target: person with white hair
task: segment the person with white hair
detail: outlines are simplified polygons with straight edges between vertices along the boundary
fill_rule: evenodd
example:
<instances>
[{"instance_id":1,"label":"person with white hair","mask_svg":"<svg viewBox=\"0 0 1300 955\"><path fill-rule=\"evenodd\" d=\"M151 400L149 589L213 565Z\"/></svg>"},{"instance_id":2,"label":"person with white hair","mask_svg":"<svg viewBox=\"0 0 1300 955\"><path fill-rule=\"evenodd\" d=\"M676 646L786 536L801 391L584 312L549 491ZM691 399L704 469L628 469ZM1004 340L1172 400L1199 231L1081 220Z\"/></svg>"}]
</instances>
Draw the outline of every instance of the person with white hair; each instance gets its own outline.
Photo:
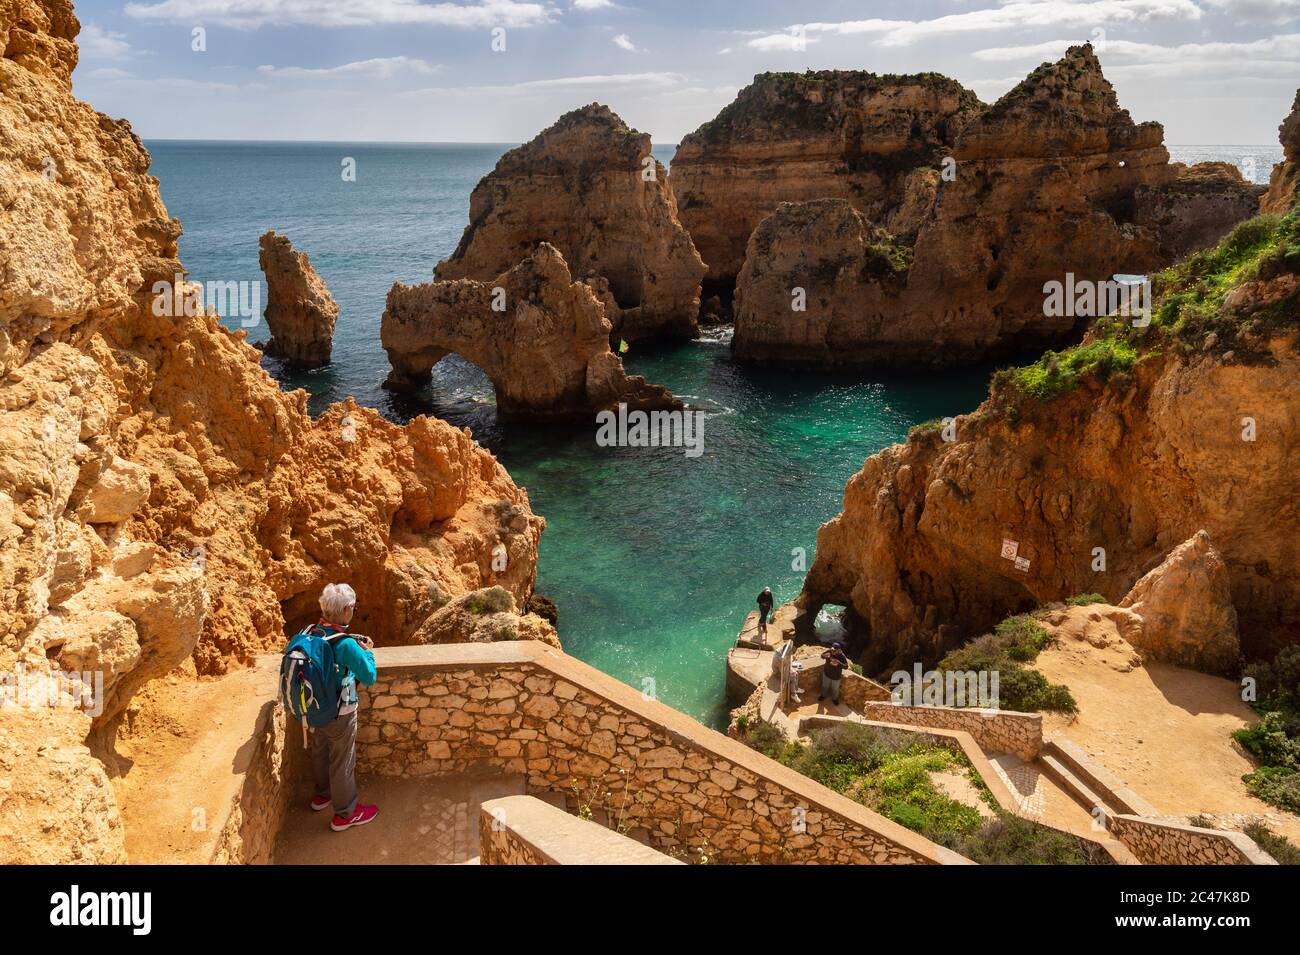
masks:
<instances>
[{"instance_id":1,"label":"person with white hair","mask_svg":"<svg viewBox=\"0 0 1300 955\"><path fill-rule=\"evenodd\" d=\"M355 684L372 685L376 679L373 643L369 637L347 632L355 613L356 593L347 583L331 583L324 588L320 598L321 618L311 631L327 640L332 647L335 666L340 683L338 695L339 705L338 715L332 722L312 730L311 756L315 780L315 793L310 804L312 810L321 811L333 805L334 811L330 829L341 831L370 822L377 816L378 806L359 804L355 778L358 696Z\"/></svg>"}]
</instances>

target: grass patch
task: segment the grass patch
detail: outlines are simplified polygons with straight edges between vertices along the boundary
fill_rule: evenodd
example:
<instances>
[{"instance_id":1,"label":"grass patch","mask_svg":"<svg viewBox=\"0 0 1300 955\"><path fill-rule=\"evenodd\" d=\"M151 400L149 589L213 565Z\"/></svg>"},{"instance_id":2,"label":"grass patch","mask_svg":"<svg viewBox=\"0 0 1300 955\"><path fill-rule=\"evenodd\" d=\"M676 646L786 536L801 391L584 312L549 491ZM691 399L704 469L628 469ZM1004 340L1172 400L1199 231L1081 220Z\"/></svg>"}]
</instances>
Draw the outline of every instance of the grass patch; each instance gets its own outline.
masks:
<instances>
[{"instance_id":1,"label":"grass patch","mask_svg":"<svg viewBox=\"0 0 1300 955\"><path fill-rule=\"evenodd\" d=\"M1072 836L1001 812L990 792L964 755L940 746L917 741L913 734L848 723L813 732L807 741L788 741L778 728L764 722L748 722L742 729L742 740L760 752L941 845L953 848L970 858L991 864L1081 864L1110 861L1109 857L1099 858L1091 845ZM977 808L946 796L930 781L932 772L963 773L996 816L987 820Z\"/></svg>"},{"instance_id":2,"label":"grass patch","mask_svg":"<svg viewBox=\"0 0 1300 955\"><path fill-rule=\"evenodd\" d=\"M1026 712L1050 711L1063 712L1077 712L1077 704L1066 686L1051 683L1039 672L1026 668L1023 664L1033 661L1053 640L1051 635L1032 615L1024 614L1009 618L998 625L993 633L982 636L945 656L936 668L946 682L945 671L998 672L1000 708Z\"/></svg>"},{"instance_id":3,"label":"grass patch","mask_svg":"<svg viewBox=\"0 0 1300 955\"><path fill-rule=\"evenodd\" d=\"M1083 606L1099 603L1108 603L1107 599L1102 595L1095 593L1090 593L1086 594L1080 594L1069 598L1065 601L1067 605L1072 607Z\"/></svg>"},{"instance_id":4,"label":"grass patch","mask_svg":"<svg viewBox=\"0 0 1300 955\"><path fill-rule=\"evenodd\" d=\"M995 384L1042 401L1049 400L1076 387L1083 380L1089 376L1103 383L1115 375L1129 373L1137 362L1139 355L1136 347L1124 340L1116 338L1102 338L1060 352L1048 351L1032 365L1019 368L999 370L994 376Z\"/></svg>"}]
</instances>

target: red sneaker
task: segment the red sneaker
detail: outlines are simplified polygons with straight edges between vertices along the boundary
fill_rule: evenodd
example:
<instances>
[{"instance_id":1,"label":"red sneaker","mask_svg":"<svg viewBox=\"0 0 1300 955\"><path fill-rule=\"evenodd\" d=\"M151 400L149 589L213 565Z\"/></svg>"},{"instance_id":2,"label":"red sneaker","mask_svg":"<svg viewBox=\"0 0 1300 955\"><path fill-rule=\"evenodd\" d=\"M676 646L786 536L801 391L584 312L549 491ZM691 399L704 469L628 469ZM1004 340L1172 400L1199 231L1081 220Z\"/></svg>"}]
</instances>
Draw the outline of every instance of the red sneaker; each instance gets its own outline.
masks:
<instances>
[{"instance_id":1,"label":"red sneaker","mask_svg":"<svg viewBox=\"0 0 1300 955\"><path fill-rule=\"evenodd\" d=\"M331 806L332 801L329 795L314 795L310 803L310 808L314 811L321 811Z\"/></svg>"},{"instance_id":2,"label":"red sneaker","mask_svg":"<svg viewBox=\"0 0 1300 955\"><path fill-rule=\"evenodd\" d=\"M331 829L335 831L343 831L349 828L367 824L377 816L378 810L377 805L362 805L358 804L351 816L346 818L335 813L331 822Z\"/></svg>"}]
</instances>

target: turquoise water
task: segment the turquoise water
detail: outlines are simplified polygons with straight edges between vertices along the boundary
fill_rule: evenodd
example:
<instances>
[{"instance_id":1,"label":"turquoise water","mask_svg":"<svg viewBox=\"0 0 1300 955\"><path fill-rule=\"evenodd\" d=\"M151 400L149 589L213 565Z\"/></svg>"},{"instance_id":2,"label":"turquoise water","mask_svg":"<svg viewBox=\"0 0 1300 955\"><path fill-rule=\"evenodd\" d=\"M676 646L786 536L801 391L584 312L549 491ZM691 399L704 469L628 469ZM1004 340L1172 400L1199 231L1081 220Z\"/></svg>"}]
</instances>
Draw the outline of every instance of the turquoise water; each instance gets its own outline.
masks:
<instances>
[{"instance_id":1,"label":"turquoise water","mask_svg":"<svg viewBox=\"0 0 1300 955\"><path fill-rule=\"evenodd\" d=\"M290 376L268 358L266 367L287 385L311 391L313 412L349 394L397 421L430 412L472 431L529 491L532 507L549 521L542 540L537 589L557 602L565 649L604 671L714 726L725 721L723 658L761 587L771 585L779 602L795 596L814 553L816 529L840 509L845 481L871 453L904 437L912 423L974 409L985 393L989 368L891 378L758 372L731 364L724 330L685 346L632 351L626 365L706 410L703 456L687 459L680 449L596 447L594 427L503 426L495 418L490 385L477 369L453 356L438 364L429 391L408 399L381 390L389 366L379 342L380 315L391 283L430 281L434 264L452 251L467 220L469 193L507 146L148 142L167 208L185 224L180 255L195 280L260 281L256 239L272 227L309 254L341 306L330 367ZM339 174L344 156L356 160L357 180L345 183ZM1217 147L1221 152L1197 157L1239 160L1244 147ZM656 146L655 155L667 165L674 147ZM249 330L251 341L268 337L261 324ZM1271 153L1262 152L1263 178Z\"/></svg>"}]
</instances>

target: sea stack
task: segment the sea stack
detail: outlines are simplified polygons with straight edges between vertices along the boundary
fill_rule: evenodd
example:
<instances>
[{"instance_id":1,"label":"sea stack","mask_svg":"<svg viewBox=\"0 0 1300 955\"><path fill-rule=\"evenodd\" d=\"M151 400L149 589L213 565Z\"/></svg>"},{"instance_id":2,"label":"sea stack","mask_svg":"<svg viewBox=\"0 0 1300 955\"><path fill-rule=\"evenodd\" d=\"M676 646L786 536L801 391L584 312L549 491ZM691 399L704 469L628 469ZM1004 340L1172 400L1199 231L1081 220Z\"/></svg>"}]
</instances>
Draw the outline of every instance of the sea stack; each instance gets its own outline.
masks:
<instances>
[{"instance_id":1,"label":"sea stack","mask_svg":"<svg viewBox=\"0 0 1300 955\"><path fill-rule=\"evenodd\" d=\"M481 368L493 382L500 417L536 420L582 418L620 403L642 410L682 408L682 404L664 388L625 374L621 359L609 349L610 323L600 294L608 294L602 283L573 282L565 257L550 243L542 243L521 262L491 281L451 280L413 286L397 283L390 290L381 325L381 339L393 368L385 386L399 390L427 385L433 364L454 352Z\"/></svg>"},{"instance_id":2,"label":"sea stack","mask_svg":"<svg viewBox=\"0 0 1300 955\"><path fill-rule=\"evenodd\" d=\"M267 305L264 313L272 336L265 348L267 354L304 368L320 367L330 362L333 330L339 314L339 307L322 279L313 267L305 253L294 250L289 239L271 230L259 240L259 264L267 283Z\"/></svg>"},{"instance_id":3,"label":"sea stack","mask_svg":"<svg viewBox=\"0 0 1300 955\"><path fill-rule=\"evenodd\" d=\"M1119 103L1089 44L1071 48L1059 62L1041 66L991 107L976 111L961 100L964 123L947 157L937 158L938 142L928 148L937 166L896 178L895 208L878 201L876 215L863 210L861 200L839 199L840 206L779 207L751 235L736 290L734 355L743 362L782 367L956 366L1076 341L1095 313L1045 306L1047 282L1110 282L1115 274L1141 274L1169 264L1192 243L1209 244L1256 208L1258 190L1236 176L1196 174L1217 201L1173 198L1182 167L1170 166L1159 123L1135 124ZM1146 197L1147 222L1138 221L1138 196ZM1179 236L1163 236L1162 225Z\"/></svg>"},{"instance_id":4,"label":"sea stack","mask_svg":"<svg viewBox=\"0 0 1300 955\"><path fill-rule=\"evenodd\" d=\"M557 248L577 279L599 276L607 280L618 310L609 316L614 334L630 342L642 339L690 339L696 335L701 279L706 269L689 236L678 220L676 204L666 171L652 156L650 135L632 130L607 106L592 104L567 113L530 142L506 153L473 191L470 201L470 221L454 253L435 268L438 280L465 278L488 282L513 267L542 241Z\"/></svg>"},{"instance_id":5,"label":"sea stack","mask_svg":"<svg viewBox=\"0 0 1300 955\"><path fill-rule=\"evenodd\" d=\"M891 221L904 211L905 197L924 190L920 183L908 184L915 170L924 178L933 170L936 183L943 156L950 155L958 130L983 107L976 95L955 81L934 73L884 77L867 71L832 71L758 74L718 116L684 138L672 161L671 181L678 198L679 215L708 266L706 285L727 297L744 262L748 240L761 221L782 203L839 197L877 224L906 232L906 224Z\"/></svg>"}]
</instances>

